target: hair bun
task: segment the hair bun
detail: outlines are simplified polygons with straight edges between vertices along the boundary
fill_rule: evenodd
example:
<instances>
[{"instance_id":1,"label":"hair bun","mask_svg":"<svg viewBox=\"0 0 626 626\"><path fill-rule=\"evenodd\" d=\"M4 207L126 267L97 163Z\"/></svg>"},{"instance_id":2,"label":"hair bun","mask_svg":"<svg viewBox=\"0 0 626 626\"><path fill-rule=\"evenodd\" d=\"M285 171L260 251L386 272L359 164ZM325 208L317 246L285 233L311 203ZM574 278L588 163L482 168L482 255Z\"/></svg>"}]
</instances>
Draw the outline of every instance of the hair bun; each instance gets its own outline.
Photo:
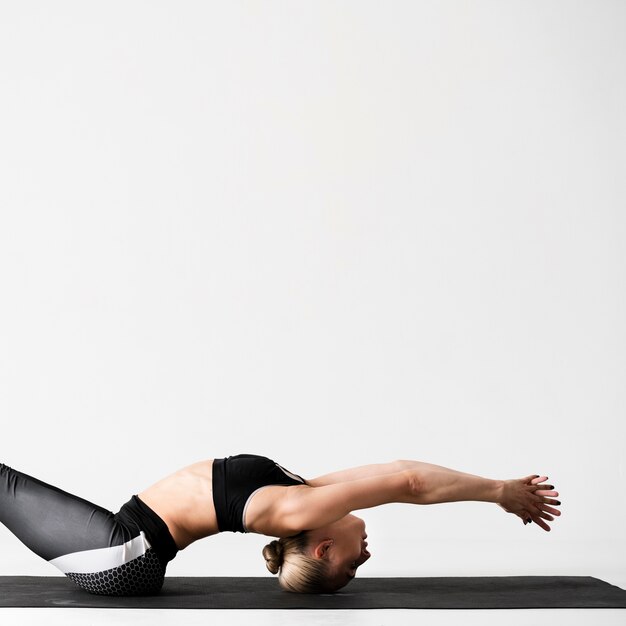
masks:
<instances>
[{"instance_id":1,"label":"hair bun","mask_svg":"<svg viewBox=\"0 0 626 626\"><path fill-rule=\"evenodd\" d=\"M267 569L273 574L277 574L283 563L283 545L278 540L274 540L264 547L262 552L266 562Z\"/></svg>"}]
</instances>

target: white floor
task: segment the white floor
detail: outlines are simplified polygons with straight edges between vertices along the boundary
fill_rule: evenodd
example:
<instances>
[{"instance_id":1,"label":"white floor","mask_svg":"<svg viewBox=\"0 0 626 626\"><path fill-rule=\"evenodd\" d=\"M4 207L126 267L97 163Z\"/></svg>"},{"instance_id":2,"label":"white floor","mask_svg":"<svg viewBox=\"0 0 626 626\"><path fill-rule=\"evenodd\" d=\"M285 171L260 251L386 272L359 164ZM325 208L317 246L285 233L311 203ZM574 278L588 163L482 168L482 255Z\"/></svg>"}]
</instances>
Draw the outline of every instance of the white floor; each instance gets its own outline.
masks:
<instances>
[{"instance_id":1,"label":"white floor","mask_svg":"<svg viewBox=\"0 0 626 626\"><path fill-rule=\"evenodd\" d=\"M572 610L358 610L342 611L308 610L289 611L259 610L142 610L68 609L12 609L2 608L0 612L0 625L5 626L31 626L44 624L48 626L98 626L125 625L158 626L176 624L182 626L217 624L223 625L292 626L295 622L300 626L320 625L329 626L415 626L448 626L452 625L477 626L530 626L589 626L624 626L626 622L626 609Z\"/></svg>"}]
</instances>

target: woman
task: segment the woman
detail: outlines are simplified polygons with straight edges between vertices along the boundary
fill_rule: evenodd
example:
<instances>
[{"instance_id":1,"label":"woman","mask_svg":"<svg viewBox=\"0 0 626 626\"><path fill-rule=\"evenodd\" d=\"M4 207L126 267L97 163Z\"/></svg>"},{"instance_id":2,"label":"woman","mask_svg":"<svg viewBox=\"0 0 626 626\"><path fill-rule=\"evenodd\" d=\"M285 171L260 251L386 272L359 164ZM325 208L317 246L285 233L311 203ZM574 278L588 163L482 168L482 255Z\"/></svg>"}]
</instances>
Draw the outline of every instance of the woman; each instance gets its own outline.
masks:
<instances>
[{"instance_id":1,"label":"woman","mask_svg":"<svg viewBox=\"0 0 626 626\"><path fill-rule=\"evenodd\" d=\"M534 475L514 480L493 480L418 461L397 461L354 468L306 480L263 456L241 455L195 463L178 471L131 498L116 514L29 476L0 463L0 519L26 546L61 570L80 587L92 593L107 595L145 595L157 593L162 587L167 563L181 550L197 540L221 532L253 532L276 538L262 550L268 570L278 576L283 589L298 592L335 592L353 579L359 566L369 559L364 522L350 512L390 503L430 504L467 500L492 502L521 518L525 524L533 521L547 532L551 529L545 521L560 515L556 491L545 476Z\"/></svg>"}]
</instances>

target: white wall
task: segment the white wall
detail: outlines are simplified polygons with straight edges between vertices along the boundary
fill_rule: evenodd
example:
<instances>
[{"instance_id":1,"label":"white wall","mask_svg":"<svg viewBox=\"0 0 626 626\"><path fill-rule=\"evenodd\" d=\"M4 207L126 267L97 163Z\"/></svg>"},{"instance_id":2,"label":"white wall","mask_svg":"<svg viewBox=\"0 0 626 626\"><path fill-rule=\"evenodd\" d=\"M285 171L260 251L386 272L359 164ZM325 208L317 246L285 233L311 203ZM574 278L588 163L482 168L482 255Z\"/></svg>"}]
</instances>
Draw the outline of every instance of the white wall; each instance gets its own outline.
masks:
<instances>
[{"instance_id":1,"label":"white wall","mask_svg":"<svg viewBox=\"0 0 626 626\"><path fill-rule=\"evenodd\" d=\"M546 472L562 493L563 515L548 534L482 502L421 507L395 505L365 512L373 555L361 575L590 575L626 582L623 566L626 470L625 116L626 5L620 1L569 2L198 2L6 2L0 3L0 414L2 429L0 461L113 509L158 478L195 460L245 452L264 453L305 476L365 463L412 457L500 479ZM191 546L170 563L169 575L264 575L260 536L222 535ZM0 574L57 574L2 528Z\"/></svg>"}]
</instances>

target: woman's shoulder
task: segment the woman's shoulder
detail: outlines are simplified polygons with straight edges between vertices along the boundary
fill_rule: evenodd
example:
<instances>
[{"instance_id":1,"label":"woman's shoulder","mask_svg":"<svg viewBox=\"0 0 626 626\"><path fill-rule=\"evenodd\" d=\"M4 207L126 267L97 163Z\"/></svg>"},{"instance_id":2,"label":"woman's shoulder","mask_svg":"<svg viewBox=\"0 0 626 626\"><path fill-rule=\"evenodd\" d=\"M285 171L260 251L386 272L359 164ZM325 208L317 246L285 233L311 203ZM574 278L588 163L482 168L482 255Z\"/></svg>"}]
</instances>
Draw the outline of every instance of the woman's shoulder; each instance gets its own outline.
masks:
<instances>
[{"instance_id":1,"label":"woman's shoulder","mask_svg":"<svg viewBox=\"0 0 626 626\"><path fill-rule=\"evenodd\" d=\"M273 537L281 537L299 533L302 529L294 527L293 522L295 518L291 513L296 509L302 493L313 488L305 484L297 485L267 485L257 490L251 497L246 507L244 522L248 531Z\"/></svg>"}]
</instances>

